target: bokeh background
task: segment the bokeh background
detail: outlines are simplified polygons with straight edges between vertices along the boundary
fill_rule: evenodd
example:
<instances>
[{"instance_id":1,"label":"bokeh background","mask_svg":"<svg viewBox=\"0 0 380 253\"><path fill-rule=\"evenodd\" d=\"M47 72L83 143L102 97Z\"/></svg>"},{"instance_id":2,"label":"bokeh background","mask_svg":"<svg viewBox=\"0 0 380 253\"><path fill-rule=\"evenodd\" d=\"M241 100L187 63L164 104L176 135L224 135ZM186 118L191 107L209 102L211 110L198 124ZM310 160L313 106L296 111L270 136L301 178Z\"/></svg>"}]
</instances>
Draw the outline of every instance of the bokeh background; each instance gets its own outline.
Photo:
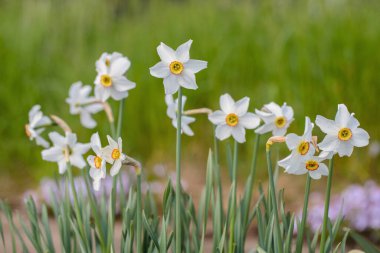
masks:
<instances>
[{"instance_id":1,"label":"bokeh background","mask_svg":"<svg viewBox=\"0 0 380 253\"><path fill-rule=\"evenodd\" d=\"M251 98L250 111L272 101L279 103L286 102L295 109L295 121L288 131L302 134L305 115L314 120L317 113L333 119L338 103L345 103L371 135L371 146L356 150L351 158L338 159L336 163L335 189L351 183L361 183L369 179L380 181L379 161L380 115L379 97L380 93L380 2L371 0L313 0L308 1L288 0L168 0L110 0L106 1L94 0L0 0L0 198L12 198L37 185L42 177L56 175L56 164L41 161L41 148L28 141L24 133L28 112L34 104L41 104L45 113L58 115L67 121L78 135L81 142L88 142L93 131L81 128L78 115L69 115L69 106L64 102L71 84L79 80L92 85L96 75L95 62L102 52L119 51L130 58L132 65L126 76L137 83L137 88L131 91L127 101L122 134L124 138L126 152L142 161L147 171L157 164L163 164L171 170L175 157L175 131L166 113L162 80L151 77L148 68L159 61L155 48L162 41L174 48L190 39L194 40L190 57L208 61L210 67L197 75L198 91L184 91L188 99L186 109L205 107L217 109L220 95L227 92L237 99L247 95ZM192 126L196 136L184 138L184 163L190 185L203 181L207 152L213 143L212 126L202 114ZM240 147L239 174L241 180L247 174L254 135L252 131L248 133L248 142ZM103 137L109 130L105 115L101 113L95 116L99 124L98 130ZM323 190L324 179L312 185ZM282 146L279 150L280 157L288 154ZM262 169L259 175L264 181L266 175ZM112 104L116 113L118 104ZM262 151L264 146L266 136L262 141ZM191 173L192 169L202 173ZM322 136L320 131L316 130L317 135Z\"/></svg>"}]
</instances>

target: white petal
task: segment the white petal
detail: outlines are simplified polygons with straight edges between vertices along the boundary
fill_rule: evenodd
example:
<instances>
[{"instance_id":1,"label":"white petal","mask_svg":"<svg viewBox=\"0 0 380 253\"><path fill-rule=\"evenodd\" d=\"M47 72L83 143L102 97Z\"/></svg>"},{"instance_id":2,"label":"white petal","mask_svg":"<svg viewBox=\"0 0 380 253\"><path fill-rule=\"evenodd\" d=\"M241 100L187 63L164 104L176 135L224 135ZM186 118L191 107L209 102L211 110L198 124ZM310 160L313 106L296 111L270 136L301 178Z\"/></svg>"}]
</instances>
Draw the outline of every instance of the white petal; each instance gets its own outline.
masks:
<instances>
[{"instance_id":1,"label":"white petal","mask_svg":"<svg viewBox=\"0 0 380 253\"><path fill-rule=\"evenodd\" d=\"M38 127L48 125L52 123L52 122L49 117L45 116L43 116L35 125L35 127Z\"/></svg>"},{"instance_id":2,"label":"white petal","mask_svg":"<svg viewBox=\"0 0 380 253\"><path fill-rule=\"evenodd\" d=\"M99 151L100 151L101 145L100 137L99 136L98 132L97 132L93 134L92 133L90 144L91 142L91 148L93 149L96 154L98 150Z\"/></svg>"},{"instance_id":3,"label":"white petal","mask_svg":"<svg viewBox=\"0 0 380 253\"><path fill-rule=\"evenodd\" d=\"M318 172L322 175L327 176L329 173L327 166L323 163L319 163L319 165Z\"/></svg>"},{"instance_id":4,"label":"white petal","mask_svg":"<svg viewBox=\"0 0 380 253\"><path fill-rule=\"evenodd\" d=\"M120 76L124 75L126 71L127 71L131 64L128 58L126 57L122 57L117 59L113 62L112 63L110 67L110 75L113 76Z\"/></svg>"},{"instance_id":5,"label":"white petal","mask_svg":"<svg viewBox=\"0 0 380 253\"><path fill-rule=\"evenodd\" d=\"M293 109L292 108L292 107L286 105L288 104L284 103L282 107L282 110L284 115L288 122L289 121L292 119L293 119L294 113Z\"/></svg>"},{"instance_id":6,"label":"white petal","mask_svg":"<svg viewBox=\"0 0 380 253\"><path fill-rule=\"evenodd\" d=\"M110 146L107 146L101 150L101 157L103 157L108 163L112 164L114 163L114 159L112 157L112 153L114 148Z\"/></svg>"},{"instance_id":7,"label":"white petal","mask_svg":"<svg viewBox=\"0 0 380 253\"><path fill-rule=\"evenodd\" d=\"M320 158L323 159L331 159L333 157L334 153L333 151L322 151L319 155Z\"/></svg>"},{"instance_id":8,"label":"white petal","mask_svg":"<svg viewBox=\"0 0 380 253\"><path fill-rule=\"evenodd\" d=\"M235 112L238 116L242 116L247 113L248 108L250 99L248 97L244 97L235 103L234 108L235 108Z\"/></svg>"},{"instance_id":9,"label":"white petal","mask_svg":"<svg viewBox=\"0 0 380 253\"><path fill-rule=\"evenodd\" d=\"M314 125L311 121L309 117L305 117L305 127L303 136L306 140L311 141L312 136L312 132Z\"/></svg>"},{"instance_id":10,"label":"white petal","mask_svg":"<svg viewBox=\"0 0 380 253\"><path fill-rule=\"evenodd\" d=\"M265 124L261 126L255 130L255 133L260 134L264 134L272 131L275 127L274 123L267 123L269 124Z\"/></svg>"},{"instance_id":11,"label":"white petal","mask_svg":"<svg viewBox=\"0 0 380 253\"><path fill-rule=\"evenodd\" d=\"M29 122L33 121L33 119L38 112L40 111L41 107L41 106L37 104L38 105L34 105L29 112L28 117L29 115Z\"/></svg>"},{"instance_id":12,"label":"white petal","mask_svg":"<svg viewBox=\"0 0 380 253\"><path fill-rule=\"evenodd\" d=\"M276 115L277 117L279 116L283 116L283 113L281 107L277 104L273 102L270 103L265 105L264 108Z\"/></svg>"},{"instance_id":13,"label":"white petal","mask_svg":"<svg viewBox=\"0 0 380 253\"><path fill-rule=\"evenodd\" d=\"M118 148L118 144L111 136L107 135L107 139L109 144L113 149Z\"/></svg>"},{"instance_id":14,"label":"white petal","mask_svg":"<svg viewBox=\"0 0 380 253\"><path fill-rule=\"evenodd\" d=\"M220 106L223 111L227 114L232 113L234 109L234 105L235 103L231 96L230 95L226 93L220 97Z\"/></svg>"},{"instance_id":15,"label":"white petal","mask_svg":"<svg viewBox=\"0 0 380 253\"><path fill-rule=\"evenodd\" d=\"M164 78L163 82L164 84L165 94L173 94L178 91L179 87L179 83L176 76L171 74L171 75L167 76L169 77Z\"/></svg>"},{"instance_id":16,"label":"white petal","mask_svg":"<svg viewBox=\"0 0 380 253\"><path fill-rule=\"evenodd\" d=\"M95 97L100 100L104 102L105 101L109 98L111 94L110 95L110 91L109 89L104 87L101 85L96 85L95 88Z\"/></svg>"},{"instance_id":17,"label":"white petal","mask_svg":"<svg viewBox=\"0 0 380 253\"><path fill-rule=\"evenodd\" d=\"M287 147L288 147L290 151L291 150L295 149L299 144L302 139L302 138L297 135L293 133L290 134L288 134L285 139Z\"/></svg>"},{"instance_id":18,"label":"white petal","mask_svg":"<svg viewBox=\"0 0 380 253\"><path fill-rule=\"evenodd\" d=\"M45 139L40 136L37 135L35 138L36 138L36 142L38 146L39 145L45 148L48 148L50 145L50 143L45 140Z\"/></svg>"},{"instance_id":19,"label":"white petal","mask_svg":"<svg viewBox=\"0 0 380 253\"><path fill-rule=\"evenodd\" d=\"M190 127L189 128L188 124L183 123L182 125L182 129L183 133L184 133L189 136L193 136L194 134L194 133Z\"/></svg>"},{"instance_id":20,"label":"white petal","mask_svg":"<svg viewBox=\"0 0 380 253\"><path fill-rule=\"evenodd\" d=\"M216 111L208 115L208 119L214 124L217 125L222 124L226 122L226 115L223 111L217 110L219 111Z\"/></svg>"},{"instance_id":21,"label":"white petal","mask_svg":"<svg viewBox=\"0 0 380 253\"><path fill-rule=\"evenodd\" d=\"M232 128L225 124L226 125L218 125L216 128L215 133L216 137L220 140L224 140L229 137L231 136L232 132Z\"/></svg>"},{"instance_id":22,"label":"white petal","mask_svg":"<svg viewBox=\"0 0 380 253\"><path fill-rule=\"evenodd\" d=\"M47 161L56 162L60 160L64 157L63 153L63 149L60 147L55 146L53 147L42 151L42 159Z\"/></svg>"},{"instance_id":23,"label":"white petal","mask_svg":"<svg viewBox=\"0 0 380 253\"><path fill-rule=\"evenodd\" d=\"M101 180L94 180L93 183L93 187L95 191L99 191L101 182Z\"/></svg>"},{"instance_id":24,"label":"white petal","mask_svg":"<svg viewBox=\"0 0 380 253\"><path fill-rule=\"evenodd\" d=\"M320 179L321 178L321 174L317 171L319 170L314 170L316 171L309 171L309 173L310 177L316 180Z\"/></svg>"},{"instance_id":25,"label":"white petal","mask_svg":"<svg viewBox=\"0 0 380 253\"><path fill-rule=\"evenodd\" d=\"M65 159L62 159L58 161L59 173L60 174L64 174L66 172L67 168L67 161L66 163Z\"/></svg>"},{"instance_id":26,"label":"white petal","mask_svg":"<svg viewBox=\"0 0 380 253\"><path fill-rule=\"evenodd\" d=\"M110 171L110 175L113 176L114 176L119 173L119 171L122 165L122 163L120 159L119 159L115 161Z\"/></svg>"},{"instance_id":27,"label":"white petal","mask_svg":"<svg viewBox=\"0 0 380 253\"><path fill-rule=\"evenodd\" d=\"M104 108L102 104L100 103L93 103L95 104L88 105L84 107L84 110L92 114L98 113L99 112L103 110Z\"/></svg>"},{"instance_id":28,"label":"white petal","mask_svg":"<svg viewBox=\"0 0 380 253\"><path fill-rule=\"evenodd\" d=\"M86 163L83 157L79 154L74 154L70 156L70 163L74 166L80 169L83 169L86 165Z\"/></svg>"},{"instance_id":29,"label":"white petal","mask_svg":"<svg viewBox=\"0 0 380 253\"><path fill-rule=\"evenodd\" d=\"M322 142L318 144L318 145L321 150L328 151L332 151L336 152L338 146L340 141L339 140L337 137L338 136L326 135Z\"/></svg>"},{"instance_id":30,"label":"white petal","mask_svg":"<svg viewBox=\"0 0 380 253\"><path fill-rule=\"evenodd\" d=\"M168 64L169 64L173 61L176 60L176 56L175 51L171 48L169 47L165 44L161 42L161 44L157 47L157 51L162 61Z\"/></svg>"},{"instance_id":31,"label":"white petal","mask_svg":"<svg viewBox=\"0 0 380 253\"><path fill-rule=\"evenodd\" d=\"M51 132L50 134L49 132L49 137L51 141L52 141L54 145L58 146L62 146L61 147L66 145L67 144L66 142L66 138L58 133L56 132Z\"/></svg>"},{"instance_id":32,"label":"white petal","mask_svg":"<svg viewBox=\"0 0 380 253\"><path fill-rule=\"evenodd\" d=\"M155 77L160 78L164 78L170 75L170 70L168 64L161 61L162 62L158 62L157 64L150 68L150 74Z\"/></svg>"},{"instance_id":33,"label":"white petal","mask_svg":"<svg viewBox=\"0 0 380 253\"><path fill-rule=\"evenodd\" d=\"M346 106L343 104L339 104L337 113L335 117L335 121L339 127L346 127L351 115L348 110Z\"/></svg>"},{"instance_id":34,"label":"white petal","mask_svg":"<svg viewBox=\"0 0 380 253\"><path fill-rule=\"evenodd\" d=\"M320 128L322 132L327 133L325 134L335 135L338 133L339 129L335 122L336 121L331 120L319 115L317 115L315 123Z\"/></svg>"},{"instance_id":35,"label":"white petal","mask_svg":"<svg viewBox=\"0 0 380 253\"><path fill-rule=\"evenodd\" d=\"M337 148L337 151L340 157L347 156L351 156L354 147L353 146L350 142L346 141L339 141L339 144Z\"/></svg>"},{"instance_id":36,"label":"white petal","mask_svg":"<svg viewBox=\"0 0 380 253\"><path fill-rule=\"evenodd\" d=\"M369 135L364 129L360 128L357 128L352 130L352 138L350 141L352 144L353 145L357 147L363 147L368 145L370 136Z\"/></svg>"},{"instance_id":37,"label":"white petal","mask_svg":"<svg viewBox=\"0 0 380 253\"><path fill-rule=\"evenodd\" d=\"M196 90L198 87L196 83L195 74L188 71L184 70L181 76L180 74L177 79L179 83L179 85L185 88L189 89Z\"/></svg>"},{"instance_id":38,"label":"white petal","mask_svg":"<svg viewBox=\"0 0 380 253\"><path fill-rule=\"evenodd\" d=\"M111 97L116 100L118 101L127 97L128 97L128 91L122 91L124 92L118 91L114 88L111 88L109 89Z\"/></svg>"},{"instance_id":39,"label":"white petal","mask_svg":"<svg viewBox=\"0 0 380 253\"><path fill-rule=\"evenodd\" d=\"M90 113L85 111L82 111L81 115L80 113L80 119L82 126L84 126L86 128L91 129L95 127L96 127L97 123L96 122L92 117Z\"/></svg>"},{"instance_id":40,"label":"white petal","mask_svg":"<svg viewBox=\"0 0 380 253\"><path fill-rule=\"evenodd\" d=\"M185 63L184 66L185 69L191 71L192 73L196 73L206 68L207 68L207 62L205 61L199 60L195 60L191 59Z\"/></svg>"},{"instance_id":41,"label":"white petal","mask_svg":"<svg viewBox=\"0 0 380 253\"><path fill-rule=\"evenodd\" d=\"M176 57L179 61L183 62L187 62L189 59L189 52L191 45L193 41L191 40L188 41L181 45L177 48L175 54L176 52Z\"/></svg>"},{"instance_id":42,"label":"white petal","mask_svg":"<svg viewBox=\"0 0 380 253\"><path fill-rule=\"evenodd\" d=\"M360 123L359 122L354 116L354 114L351 114L349 118L347 123L347 127L351 129L355 129L355 128L359 127Z\"/></svg>"},{"instance_id":43,"label":"white petal","mask_svg":"<svg viewBox=\"0 0 380 253\"><path fill-rule=\"evenodd\" d=\"M246 141L245 136L245 128L239 124L237 125L236 126L232 128L232 134L235 140L240 143L244 143Z\"/></svg>"},{"instance_id":44,"label":"white petal","mask_svg":"<svg viewBox=\"0 0 380 253\"><path fill-rule=\"evenodd\" d=\"M239 123L245 128L249 129L253 129L257 127L260 123L260 118L256 115L253 113L248 112L243 116L239 118Z\"/></svg>"},{"instance_id":45,"label":"white petal","mask_svg":"<svg viewBox=\"0 0 380 253\"><path fill-rule=\"evenodd\" d=\"M87 161L90 166L90 167L94 168L95 166L95 160L96 156L92 155L90 155L87 157ZM91 175L91 169L90 171L90 177Z\"/></svg>"},{"instance_id":46,"label":"white petal","mask_svg":"<svg viewBox=\"0 0 380 253\"><path fill-rule=\"evenodd\" d=\"M174 102L173 95L171 94L165 96L165 101L168 106L170 106L174 104Z\"/></svg>"},{"instance_id":47,"label":"white petal","mask_svg":"<svg viewBox=\"0 0 380 253\"><path fill-rule=\"evenodd\" d=\"M273 131L272 132L273 136L284 136L286 134L287 130L287 128L285 127L280 128L274 127Z\"/></svg>"},{"instance_id":48,"label":"white petal","mask_svg":"<svg viewBox=\"0 0 380 253\"><path fill-rule=\"evenodd\" d=\"M292 157L292 155L290 155L288 156L283 159L279 161L278 162L278 166L283 167L285 169L287 169L290 164L290 161Z\"/></svg>"},{"instance_id":49,"label":"white petal","mask_svg":"<svg viewBox=\"0 0 380 253\"><path fill-rule=\"evenodd\" d=\"M74 147L77 142L77 137L75 133L66 132L66 142L68 146L74 148Z\"/></svg>"},{"instance_id":50,"label":"white petal","mask_svg":"<svg viewBox=\"0 0 380 253\"><path fill-rule=\"evenodd\" d=\"M130 90L136 87L136 83L133 82L127 79L126 77L122 76L121 77L117 77L113 78L113 83L112 85L114 89L121 92Z\"/></svg>"}]
</instances>

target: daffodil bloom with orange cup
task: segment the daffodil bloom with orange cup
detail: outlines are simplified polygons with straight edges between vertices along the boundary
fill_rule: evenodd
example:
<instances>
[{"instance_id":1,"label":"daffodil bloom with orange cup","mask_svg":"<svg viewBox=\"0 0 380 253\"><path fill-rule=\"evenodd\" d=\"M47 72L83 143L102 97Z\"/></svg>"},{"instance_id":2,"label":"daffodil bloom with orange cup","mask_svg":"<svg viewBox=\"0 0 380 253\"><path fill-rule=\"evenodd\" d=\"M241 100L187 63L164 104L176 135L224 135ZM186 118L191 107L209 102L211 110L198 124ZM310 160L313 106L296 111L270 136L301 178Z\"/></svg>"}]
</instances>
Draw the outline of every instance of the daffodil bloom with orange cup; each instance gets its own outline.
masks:
<instances>
[{"instance_id":1,"label":"daffodil bloom with orange cup","mask_svg":"<svg viewBox=\"0 0 380 253\"><path fill-rule=\"evenodd\" d=\"M126 155L122 153L122 139L120 136L117 141L117 142L107 135L107 137L109 145L102 149L103 156L104 158L107 162L108 163L112 164L112 166L110 170L110 174L111 176L115 176L119 171L122 165L122 162L126 159Z\"/></svg>"},{"instance_id":2,"label":"daffodil bloom with orange cup","mask_svg":"<svg viewBox=\"0 0 380 253\"><path fill-rule=\"evenodd\" d=\"M288 128L293 120L294 113L292 108L285 103L281 106L273 102L265 105L262 110L255 110L256 115L258 115L265 123L254 131L259 134L264 134L272 131L272 136L284 136L286 133Z\"/></svg>"},{"instance_id":3,"label":"daffodil bloom with orange cup","mask_svg":"<svg viewBox=\"0 0 380 253\"><path fill-rule=\"evenodd\" d=\"M246 141L245 136L246 132L245 129L254 129L260 124L260 120L258 116L253 113L248 112L248 108L250 99L247 97L245 97L236 102L233 99L229 94L225 94L220 97L220 105L221 109L209 114L209 120L217 126L215 131L216 137L221 140L226 139L232 135L235 140L240 143L244 143Z\"/></svg>"},{"instance_id":4,"label":"daffodil bloom with orange cup","mask_svg":"<svg viewBox=\"0 0 380 253\"><path fill-rule=\"evenodd\" d=\"M319 179L323 176L327 176L328 174L328 169L326 165L323 162L325 159L318 156L305 156L307 157L302 157L298 162L284 172L291 174L300 175L304 174L309 173L310 177L314 179Z\"/></svg>"},{"instance_id":5,"label":"daffodil bloom with orange cup","mask_svg":"<svg viewBox=\"0 0 380 253\"><path fill-rule=\"evenodd\" d=\"M94 190L98 191L100 187L100 183L102 178L103 180L106 176L106 161L104 158L102 150L100 138L98 133L94 133L91 137L91 147L95 154L96 155L91 155L87 157L88 164L90 165L90 170L89 172L90 176L93 180L93 184Z\"/></svg>"},{"instance_id":6,"label":"daffodil bloom with orange cup","mask_svg":"<svg viewBox=\"0 0 380 253\"><path fill-rule=\"evenodd\" d=\"M172 95L166 95L165 97L165 101L168 107L167 108L167 113L168 117L172 120L172 124L176 129L177 127L177 117L178 99L174 100ZM189 136L193 136L194 134L192 130L189 125L191 123L195 122L195 118L189 116L183 115L183 112L184 108L187 98L186 96L182 96L182 102L181 123L181 127L182 133L184 133Z\"/></svg>"}]
</instances>

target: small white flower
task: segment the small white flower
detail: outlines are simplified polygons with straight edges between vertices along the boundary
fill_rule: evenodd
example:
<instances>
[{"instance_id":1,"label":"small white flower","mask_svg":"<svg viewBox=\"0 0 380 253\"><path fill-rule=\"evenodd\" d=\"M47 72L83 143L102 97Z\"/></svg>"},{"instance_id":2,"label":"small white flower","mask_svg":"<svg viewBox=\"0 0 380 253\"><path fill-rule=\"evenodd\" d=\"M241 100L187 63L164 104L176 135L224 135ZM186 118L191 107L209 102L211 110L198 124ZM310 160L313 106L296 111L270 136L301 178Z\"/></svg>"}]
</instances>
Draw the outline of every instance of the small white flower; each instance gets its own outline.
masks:
<instances>
[{"instance_id":1,"label":"small white flower","mask_svg":"<svg viewBox=\"0 0 380 253\"><path fill-rule=\"evenodd\" d=\"M172 124L176 129L177 127L177 117L178 103L178 99L174 100L172 95L166 95L165 100L168 107L167 109L167 113L168 117L172 119ZM181 114L181 125L182 133L185 133L186 135L193 136L194 134L192 130L189 126L189 124L195 122L195 118L191 117ZM185 104L187 99L186 96L182 96L182 112L183 114Z\"/></svg>"},{"instance_id":2,"label":"small white flower","mask_svg":"<svg viewBox=\"0 0 380 253\"><path fill-rule=\"evenodd\" d=\"M264 134L272 131L272 136L285 136L287 129L291 123L294 119L293 117L294 113L292 108L285 103L281 107L273 102L264 105L263 110L255 110L256 114L264 121L264 125L261 126L254 131L259 134Z\"/></svg>"},{"instance_id":3,"label":"small white flower","mask_svg":"<svg viewBox=\"0 0 380 253\"><path fill-rule=\"evenodd\" d=\"M363 129L359 127L360 123L358 121L354 116L354 113L350 114L347 108L344 104L339 104L337 113L334 121L319 115L316 118L316 123L319 127L326 135L322 142L318 145L321 150L329 152L338 153L340 157L345 156L351 156L354 146L359 147L363 147L368 145L369 141L369 134Z\"/></svg>"},{"instance_id":4,"label":"small white flower","mask_svg":"<svg viewBox=\"0 0 380 253\"><path fill-rule=\"evenodd\" d=\"M49 133L49 137L53 144L53 147L46 149L42 151L42 156L43 160L54 162L57 162L59 167L59 173L62 174L66 171L67 167L67 162L74 166L80 169L84 168L86 164L85 159L84 161L83 156L90 148L90 144L78 143L76 134L68 132L63 136L56 132Z\"/></svg>"},{"instance_id":5,"label":"small white flower","mask_svg":"<svg viewBox=\"0 0 380 253\"><path fill-rule=\"evenodd\" d=\"M106 177L106 162L103 156L101 144L100 140L99 135L98 133L94 133L91 137L91 147L94 152L97 155L92 155L88 156L87 160L90 166L91 167L89 172L90 176L93 180L93 184L94 190L98 191L100 186L100 181Z\"/></svg>"},{"instance_id":6,"label":"small white flower","mask_svg":"<svg viewBox=\"0 0 380 253\"><path fill-rule=\"evenodd\" d=\"M304 133L301 137L293 133L287 135L285 139L287 146L291 152L291 154L282 160L278 162L278 165L285 168L287 170L297 164L306 157L314 155L315 149L312 143L312 130L315 125L311 122L309 117L306 117L305 122L305 126Z\"/></svg>"},{"instance_id":7,"label":"small white flower","mask_svg":"<svg viewBox=\"0 0 380 253\"><path fill-rule=\"evenodd\" d=\"M41 107L40 105L36 105L32 107L32 108L29 112L29 124L25 125L25 130L26 134L32 142L35 138L37 145L44 146L42 147L47 148L51 145L44 138L40 136L43 131L45 130L45 126L51 125L53 123L52 122L49 117L42 115L44 114L40 111Z\"/></svg>"},{"instance_id":8,"label":"small white flower","mask_svg":"<svg viewBox=\"0 0 380 253\"><path fill-rule=\"evenodd\" d=\"M122 140L119 136L117 142L107 135L107 137L109 145L104 148L103 151L103 156L106 161L112 165L110 172L110 176L115 176L119 171L122 165L122 161L126 159L126 155L122 153Z\"/></svg>"},{"instance_id":9,"label":"small white flower","mask_svg":"<svg viewBox=\"0 0 380 253\"><path fill-rule=\"evenodd\" d=\"M240 143L245 142L245 129L253 129L257 127L260 123L260 119L253 113L247 112L249 104L250 99L247 97L245 97L235 103L235 102L229 94L225 94L220 97L220 106L222 110L216 111L210 114L208 118L213 124L217 125L215 134L218 139L223 140L231 136L232 135L235 140Z\"/></svg>"},{"instance_id":10,"label":"small white flower","mask_svg":"<svg viewBox=\"0 0 380 253\"><path fill-rule=\"evenodd\" d=\"M95 80L95 97L105 102L110 96L116 100L120 100L128 96L128 90L135 88L136 84L127 79L124 75L129 68L131 64L127 57L123 57L121 54L117 53L110 54L104 53L96 63L96 69L98 74Z\"/></svg>"},{"instance_id":11,"label":"small white flower","mask_svg":"<svg viewBox=\"0 0 380 253\"><path fill-rule=\"evenodd\" d=\"M196 60L190 59L189 53L192 42L192 40L190 40L185 43L179 46L175 51L163 43L162 43L157 47L157 51L160 57L161 61L149 69L152 76L159 78L163 78L163 81L166 94L173 94L178 91L179 87L181 86L185 88L194 90L198 88L196 82L195 73L207 68L207 61Z\"/></svg>"},{"instance_id":12,"label":"small white flower","mask_svg":"<svg viewBox=\"0 0 380 253\"><path fill-rule=\"evenodd\" d=\"M322 175L323 176L327 176L328 174L328 170L327 166L323 163L322 162L324 159L320 157L316 156L311 156L307 157L304 157L296 164L292 166L292 167L285 171L286 172L290 174L300 175L308 173L313 179L320 179Z\"/></svg>"},{"instance_id":13,"label":"small white flower","mask_svg":"<svg viewBox=\"0 0 380 253\"><path fill-rule=\"evenodd\" d=\"M95 97L91 97L90 94L92 89L90 85L85 85L83 86L82 82L77 82L72 84L69 91L69 96L66 101L70 106L70 113L74 115L80 114L80 119L81 123L84 127L92 129L97 125L96 121L92 118L92 114L98 113L104 109L101 103L99 103Z\"/></svg>"}]
</instances>

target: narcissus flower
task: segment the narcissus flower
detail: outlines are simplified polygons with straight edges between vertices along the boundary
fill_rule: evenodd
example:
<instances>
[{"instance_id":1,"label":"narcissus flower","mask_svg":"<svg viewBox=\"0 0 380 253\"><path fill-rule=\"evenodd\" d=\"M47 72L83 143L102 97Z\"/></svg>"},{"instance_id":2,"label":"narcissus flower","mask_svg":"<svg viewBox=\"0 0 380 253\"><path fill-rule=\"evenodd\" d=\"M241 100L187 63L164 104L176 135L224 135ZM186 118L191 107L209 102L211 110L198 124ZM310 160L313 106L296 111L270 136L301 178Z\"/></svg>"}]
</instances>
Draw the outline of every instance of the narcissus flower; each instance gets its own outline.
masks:
<instances>
[{"instance_id":1,"label":"narcissus flower","mask_svg":"<svg viewBox=\"0 0 380 253\"><path fill-rule=\"evenodd\" d=\"M95 97L105 102L110 96L116 100L120 100L128 96L128 90L135 88L136 84L127 79L124 75L129 68L131 64L127 57L123 57L121 54L117 53L110 54L104 53L96 63L96 69L98 74L95 80Z\"/></svg>"},{"instance_id":2,"label":"narcissus flower","mask_svg":"<svg viewBox=\"0 0 380 253\"><path fill-rule=\"evenodd\" d=\"M349 156L352 154L354 146L357 147L363 147L368 145L369 141L369 134L363 129L359 127L360 123L358 121L354 116L354 113L350 114L347 108L344 104L339 104L337 113L334 121L319 115L316 118L316 123L323 132L327 134L321 143L318 145L321 150L329 152L338 153L340 157L345 156Z\"/></svg>"},{"instance_id":3,"label":"narcissus flower","mask_svg":"<svg viewBox=\"0 0 380 253\"><path fill-rule=\"evenodd\" d=\"M328 174L328 170L327 166L323 163L322 162L324 159L320 157L316 156L310 156L306 157L302 157L302 159L296 164L295 164L291 167L284 172L286 172L290 174L300 175L308 173L313 179L320 179L322 175L323 176L327 176Z\"/></svg>"},{"instance_id":4,"label":"narcissus flower","mask_svg":"<svg viewBox=\"0 0 380 253\"><path fill-rule=\"evenodd\" d=\"M166 94L173 94L178 91L180 86L185 88L194 90L198 88L196 82L195 73L207 68L207 61L196 60L190 59L189 53L192 42L192 40L190 40L185 43L181 45L175 50L162 43L157 47L157 51L162 61L158 63L149 69L152 76L159 78L163 78L163 81Z\"/></svg>"},{"instance_id":5,"label":"narcissus flower","mask_svg":"<svg viewBox=\"0 0 380 253\"><path fill-rule=\"evenodd\" d=\"M315 125L311 122L309 117L306 117L305 122L305 126L304 133L301 137L293 133L287 135L285 139L287 145L291 153L289 156L278 162L279 166L283 167L287 170L300 162L300 160L305 159L305 157L311 156L315 154L315 149L312 142L312 130Z\"/></svg>"},{"instance_id":6,"label":"narcissus flower","mask_svg":"<svg viewBox=\"0 0 380 253\"><path fill-rule=\"evenodd\" d=\"M97 125L96 121L92 118L92 114L98 113L103 110L103 105L97 101L96 97L91 97L90 94L92 89L90 85L83 85L82 82L77 82L72 84L69 91L69 97L65 100L70 106L70 113L74 115L79 114L81 123L84 127L92 129Z\"/></svg>"},{"instance_id":7,"label":"narcissus flower","mask_svg":"<svg viewBox=\"0 0 380 253\"><path fill-rule=\"evenodd\" d=\"M122 165L122 161L126 159L126 155L122 153L122 140L119 136L117 142L107 135L107 140L108 138L109 145L107 146L103 149L103 156L106 161L112 165L110 172L110 176L115 176L119 171Z\"/></svg>"},{"instance_id":8,"label":"narcissus flower","mask_svg":"<svg viewBox=\"0 0 380 253\"><path fill-rule=\"evenodd\" d=\"M106 162L104 158L102 153L102 149L100 140L99 135L100 134L96 133L91 136L91 147L95 154L95 156L93 155L88 156L87 160L90 166L91 167L89 172L90 176L93 180L93 182L94 190L98 191L100 186L100 181L106 177Z\"/></svg>"},{"instance_id":9,"label":"narcissus flower","mask_svg":"<svg viewBox=\"0 0 380 253\"><path fill-rule=\"evenodd\" d=\"M260 123L260 119L254 113L247 112L249 104L250 99L247 97L245 97L235 103L235 102L229 94L225 94L220 97L220 106L222 110L215 111L209 115L209 119L213 124L217 125L215 134L218 139L223 140L231 136L232 135L235 140L240 143L245 142L245 129L253 129L257 127Z\"/></svg>"},{"instance_id":10,"label":"narcissus flower","mask_svg":"<svg viewBox=\"0 0 380 253\"><path fill-rule=\"evenodd\" d=\"M41 107L40 105L34 105L29 112L29 122L25 127L25 131L30 140L36 140L37 145L43 146L44 148L48 148L50 145L48 141L46 141L42 136L41 138L41 134L45 129L45 127L52 124L52 122L49 117L42 115L44 114L40 111Z\"/></svg>"},{"instance_id":11,"label":"narcissus flower","mask_svg":"<svg viewBox=\"0 0 380 253\"><path fill-rule=\"evenodd\" d=\"M167 114L170 119L172 119L172 124L176 129L177 127L177 117L178 103L178 99L174 100L172 95L166 95L165 100L168 107L167 110ZM189 124L195 122L195 118L193 117L187 116L182 114L181 119L181 125L182 133L185 133L186 135L193 136L194 134L192 130L189 126ZM184 107L187 99L186 96L182 96L182 112L183 114Z\"/></svg>"},{"instance_id":12,"label":"narcissus flower","mask_svg":"<svg viewBox=\"0 0 380 253\"><path fill-rule=\"evenodd\" d=\"M49 133L49 137L53 144L53 147L46 149L42 151L42 156L43 160L54 162L57 162L59 167L59 173L62 174L67 170L67 164L69 163L73 166L82 169L85 167L86 163L82 156L90 149L90 144L78 143L76 134L68 132L63 136L56 132Z\"/></svg>"},{"instance_id":13,"label":"narcissus flower","mask_svg":"<svg viewBox=\"0 0 380 253\"><path fill-rule=\"evenodd\" d=\"M285 103L281 107L273 102L265 105L262 110L255 110L256 114L264 121L264 125L261 126L254 131L259 134L264 134L272 131L272 136L284 136L290 124L294 119L293 117L294 113L292 108Z\"/></svg>"}]
</instances>

